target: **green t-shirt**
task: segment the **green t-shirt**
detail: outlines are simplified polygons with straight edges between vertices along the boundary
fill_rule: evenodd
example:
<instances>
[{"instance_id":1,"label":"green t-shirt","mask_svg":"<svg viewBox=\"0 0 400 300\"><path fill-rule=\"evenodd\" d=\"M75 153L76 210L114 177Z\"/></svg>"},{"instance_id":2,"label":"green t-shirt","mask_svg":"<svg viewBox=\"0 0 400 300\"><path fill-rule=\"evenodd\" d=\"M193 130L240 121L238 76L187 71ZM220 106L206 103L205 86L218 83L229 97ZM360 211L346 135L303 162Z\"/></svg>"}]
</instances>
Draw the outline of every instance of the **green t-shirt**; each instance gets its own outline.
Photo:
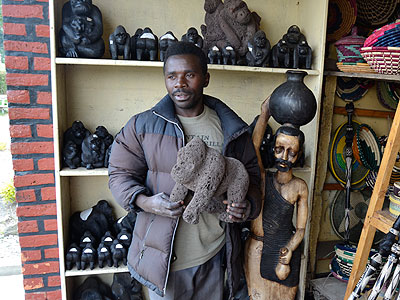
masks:
<instances>
[{"instance_id":1,"label":"green t-shirt","mask_svg":"<svg viewBox=\"0 0 400 300\"><path fill-rule=\"evenodd\" d=\"M174 246L174 250L177 258L172 264L170 268L174 271L180 270L200 265L204 263L210 259L222 248L225 243L225 238L224 223L220 222L217 214L212 214L204 212L200 215L198 224L190 224L186 222L181 218L177 229ZM204 111L199 116L193 117L186 117L178 116L184 130L186 143L195 137L199 137L210 147L222 153L223 135L220 120L215 111L204 105Z\"/></svg>"}]
</instances>

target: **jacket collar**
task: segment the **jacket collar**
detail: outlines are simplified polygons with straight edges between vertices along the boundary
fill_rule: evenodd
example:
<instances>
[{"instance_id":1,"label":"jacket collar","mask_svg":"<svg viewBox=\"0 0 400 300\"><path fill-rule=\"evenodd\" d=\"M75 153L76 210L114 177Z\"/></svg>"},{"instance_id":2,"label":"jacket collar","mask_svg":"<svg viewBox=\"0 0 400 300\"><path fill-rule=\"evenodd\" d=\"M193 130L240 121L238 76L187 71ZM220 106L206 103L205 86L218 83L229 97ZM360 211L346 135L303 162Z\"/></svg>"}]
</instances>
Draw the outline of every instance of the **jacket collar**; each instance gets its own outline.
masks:
<instances>
[{"instance_id":1,"label":"jacket collar","mask_svg":"<svg viewBox=\"0 0 400 300\"><path fill-rule=\"evenodd\" d=\"M234 139L245 131L247 130L248 126L237 114L224 103L220 100L214 97L208 95L204 95L203 100L205 105L214 110L215 110L221 122L221 126L224 134L224 145L226 145L229 141ZM176 116L175 111L174 104L172 100L168 94L162 98L151 110L156 113L162 116L170 121L174 123L180 124L180 123Z\"/></svg>"}]
</instances>

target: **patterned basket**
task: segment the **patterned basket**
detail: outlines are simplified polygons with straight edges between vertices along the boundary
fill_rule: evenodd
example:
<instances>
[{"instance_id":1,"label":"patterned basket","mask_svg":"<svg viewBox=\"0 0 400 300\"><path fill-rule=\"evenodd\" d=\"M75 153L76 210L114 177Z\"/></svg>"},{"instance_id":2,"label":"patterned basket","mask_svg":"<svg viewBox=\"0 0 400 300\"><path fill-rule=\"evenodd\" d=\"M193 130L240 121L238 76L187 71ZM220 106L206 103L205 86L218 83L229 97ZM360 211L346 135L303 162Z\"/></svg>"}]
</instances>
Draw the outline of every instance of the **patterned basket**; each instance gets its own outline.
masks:
<instances>
[{"instance_id":1,"label":"patterned basket","mask_svg":"<svg viewBox=\"0 0 400 300\"><path fill-rule=\"evenodd\" d=\"M369 65L377 72L381 74L397 75L400 74L400 47L363 47L360 51L362 55Z\"/></svg>"},{"instance_id":2,"label":"patterned basket","mask_svg":"<svg viewBox=\"0 0 400 300\"><path fill-rule=\"evenodd\" d=\"M343 72L354 73L376 73L374 69L372 69L368 63L346 63L338 62L336 64L339 70Z\"/></svg>"},{"instance_id":3,"label":"patterned basket","mask_svg":"<svg viewBox=\"0 0 400 300\"><path fill-rule=\"evenodd\" d=\"M357 14L357 8L355 0L330 0L328 10L327 35L327 40L332 42L338 40L350 32L351 29L355 23Z\"/></svg>"},{"instance_id":4,"label":"patterned basket","mask_svg":"<svg viewBox=\"0 0 400 300\"><path fill-rule=\"evenodd\" d=\"M400 30L400 21L396 21L396 22L385 25L384 26L373 31L371 35L368 36L364 43L364 47L369 47L378 46L382 44L382 46L390 46L391 41L390 40L392 39L399 40L395 38L399 36Z\"/></svg>"},{"instance_id":5,"label":"patterned basket","mask_svg":"<svg viewBox=\"0 0 400 300\"><path fill-rule=\"evenodd\" d=\"M355 63L359 62L362 63L366 63L360 53L360 48L364 46L365 38L357 35L357 28L358 27L354 26L351 31L351 35L345 37L336 42L335 45L337 52L337 57L339 62L347 63Z\"/></svg>"},{"instance_id":6,"label":"patterned basket","mask_svg":"<svg viewBox=\"0 0 400 300\"><path fill-rule=\"evenodd\" d=\"M372 26L379 25L387 23L394 12L396 8L398 0L357 0L357 22L368 26Z\"/></svg>"}]
</instances>

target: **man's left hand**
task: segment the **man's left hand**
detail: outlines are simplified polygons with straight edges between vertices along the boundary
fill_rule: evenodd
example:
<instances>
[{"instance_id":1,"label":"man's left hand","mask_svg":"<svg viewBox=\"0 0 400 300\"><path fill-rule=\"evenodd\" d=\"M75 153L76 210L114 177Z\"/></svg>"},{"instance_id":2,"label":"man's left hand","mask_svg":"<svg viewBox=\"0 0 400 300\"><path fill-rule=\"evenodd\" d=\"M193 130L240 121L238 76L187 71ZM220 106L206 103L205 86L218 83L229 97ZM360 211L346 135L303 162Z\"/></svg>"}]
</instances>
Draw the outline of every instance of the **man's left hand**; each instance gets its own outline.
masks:
<instances>
[{"instance_id":1,"label":"man's left hand","mask_svg":"<svg viewBox=\"0 0 400 300\"><path fill-rule=\"evenodd\" d=\"M229 205L227 200L222 201L224 202L222 203L227 204L227 208L226 210L229 215L229 217L232 221L233 222L242 222L246 221L250 213L250 202L245 199L241 202L236 202Z\"/></svg>"}]
</instances>

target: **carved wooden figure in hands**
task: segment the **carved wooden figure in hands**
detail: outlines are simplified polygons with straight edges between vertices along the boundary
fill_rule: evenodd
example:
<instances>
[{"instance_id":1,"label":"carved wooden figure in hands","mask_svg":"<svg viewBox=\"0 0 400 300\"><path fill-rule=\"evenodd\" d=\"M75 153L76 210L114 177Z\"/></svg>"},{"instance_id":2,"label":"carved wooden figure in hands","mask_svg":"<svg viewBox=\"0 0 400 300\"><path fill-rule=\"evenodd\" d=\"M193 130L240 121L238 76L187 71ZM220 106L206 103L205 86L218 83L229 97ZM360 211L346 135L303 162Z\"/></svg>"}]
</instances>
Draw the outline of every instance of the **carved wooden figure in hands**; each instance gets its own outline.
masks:
<instances>
[{"instance_id":1,"label":"carved wooden figure in hands","mask_svg":"<svg viewBox=\"0 0 400 300\"><path fill-rule=\"evenodd\" d=\"M291 300L295 299L298 286L300 262L300 250L299 246L304 236L308 210L307 202L308 194L307 184L301 179L293 175L292 167L300 157L304 136L300 130L288 124L281 126L276 133L274 147L274 154L276 162L277 173L265 173L259 150L266 126L270 116L269 109L269 99L263 102L261 114L256 124L253 134L253 142L257 151L258 161L262 172L263 196L265 196L262 212L256 220L252 221L251 228L251 238L247 240L245 252L245 271L250 299L276 299ZM297 215L295 229L292 224L292 218L295 203L297 206Z\"/></svg>"},{"instance_id":2,"label":"carved wooden figure in hands","mask_svg":"<svg viewBox=\"0 0 400 300\"><path fill-rule=\"evenodd\" d=\"M122 56L124 60L129 60L130 58L131 53L130 44L130 35L128 34L123 26L119 25L111 35L110 33L109 40L109 46L111 57L112 59L117 60L119 56Z\"/></svg>"},{"instance_id":3,"label":"carved wooden figure in hands","mask_svg":"<svg viewBox=\"0 0 400 300\"><path fill-rule=\"evenodd\" d=\"M74 58L80 57L87 58L100 58L103 56L105 48L104 40L102 39L103 29L102 15L98 7L92 4L92 0L70 0L64 4L62 11L62 27L59 33L61 45L60 51L63 56Z\"/></svg>"}]
</instances>

